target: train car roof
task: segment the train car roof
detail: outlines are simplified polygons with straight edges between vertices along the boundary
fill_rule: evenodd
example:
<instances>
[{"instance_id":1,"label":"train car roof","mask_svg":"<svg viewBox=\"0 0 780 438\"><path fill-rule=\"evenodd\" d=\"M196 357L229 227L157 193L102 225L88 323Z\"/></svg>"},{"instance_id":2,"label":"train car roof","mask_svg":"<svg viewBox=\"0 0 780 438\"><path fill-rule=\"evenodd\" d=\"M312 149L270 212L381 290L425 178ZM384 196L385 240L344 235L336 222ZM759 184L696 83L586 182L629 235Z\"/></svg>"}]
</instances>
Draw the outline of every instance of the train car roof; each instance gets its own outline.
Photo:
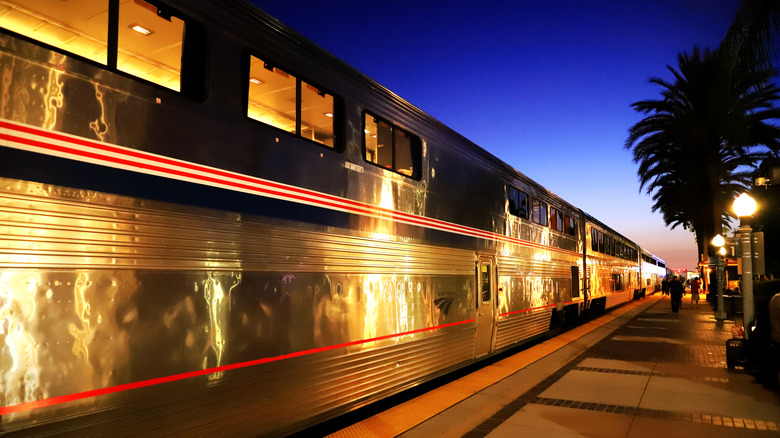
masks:
<instances>
[{"instance_id":1,"label":"train car roof","mask_svg":"<svg viewBox=\"0 0 780 438\"><path fill-rule=\"evenodd\" d=\"M629 242L637 247L640 247L636 243L622 234L599 220L593 216L581 210L584 217L586 221L591 222L608 231L613 234L618 236L623 239Z\"/></svg>"}]
</instances>

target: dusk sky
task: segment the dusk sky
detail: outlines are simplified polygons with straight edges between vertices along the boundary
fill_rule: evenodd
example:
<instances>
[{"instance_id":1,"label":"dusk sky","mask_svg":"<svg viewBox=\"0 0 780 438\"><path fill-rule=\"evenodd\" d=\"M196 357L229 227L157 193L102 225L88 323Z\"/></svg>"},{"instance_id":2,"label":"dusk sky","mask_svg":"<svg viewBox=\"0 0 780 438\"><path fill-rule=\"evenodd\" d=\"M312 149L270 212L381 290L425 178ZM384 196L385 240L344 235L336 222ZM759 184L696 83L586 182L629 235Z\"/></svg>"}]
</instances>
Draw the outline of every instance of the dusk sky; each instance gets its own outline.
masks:
<instances>
[{"instance_id":1,"label":"dusk sky","mask_svg":"<svg viewBox=\"0 0 780 438\"><path fill-rule=\"evenodd\" d=\"M638 100L659 98L661 89L647 82L652 75L672 80L667 65L677 68L677 55L696 46L716 49L733 19L739 0L556 1L552 2L498 1L384 1L294 2L251 0L256 5L291 28L445 124L574 205L592 215L665 260L668 268L696 269L697 255L694 234L679 227L672 231L664 225L661 214L651 212L652 198L641 191L631 153L623 148L629 128L644 117L629 106Z\"/></svg>"}]
</instances>

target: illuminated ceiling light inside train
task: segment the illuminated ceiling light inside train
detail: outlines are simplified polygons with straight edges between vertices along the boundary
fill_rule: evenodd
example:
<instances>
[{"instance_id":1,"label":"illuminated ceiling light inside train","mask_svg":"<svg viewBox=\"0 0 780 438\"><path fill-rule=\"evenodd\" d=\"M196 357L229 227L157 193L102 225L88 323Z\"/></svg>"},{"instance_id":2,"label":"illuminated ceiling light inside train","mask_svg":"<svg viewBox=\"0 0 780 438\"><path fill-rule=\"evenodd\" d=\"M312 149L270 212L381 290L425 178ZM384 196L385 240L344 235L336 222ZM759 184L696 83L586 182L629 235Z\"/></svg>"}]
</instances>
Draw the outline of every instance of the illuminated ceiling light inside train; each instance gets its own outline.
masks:
<instances>
[{"instance_id":1,"label":"illuminated ceiling light inside train","mask_svg":"<svg viewBox=\"0 0 780 438\"><path fill-rule=\"evenodd\" d=\"M135 24L135 25L128 26L133 30L145 36L151 35L153 33L152 31L141 26L137 24Z\"/></svg>"},{"instance_id":2,"label":"illuminated ceiling light inside train","mask_svg":"<svg viewBox=\"0 0 780 438\"><path fill-rule=\"evenodd\" d=\"M329 112L324 113L325 116L331 118L335 117L334 116L333 113Z\"/></svg>"},{"instance_id":3,"label":"illuminated ceiling light inside train","mask_svg":"<svg viewBox=\"0 0 780 438\"><path fill-rule=\"evenodd\" d=\"M254 77L250 77L250 82L254 84L259 85L263 84L264 82L259 79Z\"/></svg>"}]
</instances>

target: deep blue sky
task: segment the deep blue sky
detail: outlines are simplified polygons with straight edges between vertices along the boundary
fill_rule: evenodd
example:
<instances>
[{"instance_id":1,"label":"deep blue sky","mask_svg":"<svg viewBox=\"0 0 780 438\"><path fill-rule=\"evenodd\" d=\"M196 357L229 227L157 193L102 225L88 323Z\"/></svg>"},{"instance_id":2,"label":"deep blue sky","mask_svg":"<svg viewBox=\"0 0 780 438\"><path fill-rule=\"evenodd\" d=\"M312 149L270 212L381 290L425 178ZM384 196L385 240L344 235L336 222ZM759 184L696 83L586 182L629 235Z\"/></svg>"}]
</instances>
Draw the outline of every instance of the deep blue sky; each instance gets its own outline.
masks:
<instances>
[{"instance_id":1,"label":"deep blue sky","mask_svg":"<svg viewBox=\"0 0 780 438\"><path fill-rule=\"evenodd\" d=\"M660 97L660 88L647 83L651 75L671 79L666 65L677 66L677 55L696 46L716 49L733 19L739 0L558 1L554 2L419 0L313 2L309 1L251 0L261 9L573 204L596 217L665 260L669 268L695 268L697 259L694 235L680 228L668 230L659 213L651 213L652 199L641 192L630 152L623 149L628 129L643 117L629 108L632 102Z\"/></svg>"}]
</instances>

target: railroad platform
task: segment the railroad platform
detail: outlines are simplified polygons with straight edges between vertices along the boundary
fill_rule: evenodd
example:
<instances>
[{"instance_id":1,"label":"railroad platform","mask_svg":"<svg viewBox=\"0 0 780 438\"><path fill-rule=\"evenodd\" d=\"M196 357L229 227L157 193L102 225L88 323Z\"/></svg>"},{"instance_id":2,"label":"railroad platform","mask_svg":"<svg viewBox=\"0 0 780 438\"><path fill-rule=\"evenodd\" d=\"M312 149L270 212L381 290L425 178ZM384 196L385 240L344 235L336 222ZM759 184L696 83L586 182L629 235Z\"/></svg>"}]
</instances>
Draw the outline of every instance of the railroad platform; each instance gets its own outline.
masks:
<instances>
[{"instance_id":1,"label":"railroad platform","mask_svg":"<svg viewBox=\"0 0 780 438\"><path fill-rule=\"evenodd\" d=\"M526 349L331 434L332 437L399 437L420 438L443 437L618 437L622 438L661 437L780 437L780 392L763 386L743 370L727 368L725 342L732 337L733 320L718 324L706 299L692 305L687 294L680 313L672 313L669 296L653 295L620 307L596 319Z\"/></svg>"}]
</instances>

